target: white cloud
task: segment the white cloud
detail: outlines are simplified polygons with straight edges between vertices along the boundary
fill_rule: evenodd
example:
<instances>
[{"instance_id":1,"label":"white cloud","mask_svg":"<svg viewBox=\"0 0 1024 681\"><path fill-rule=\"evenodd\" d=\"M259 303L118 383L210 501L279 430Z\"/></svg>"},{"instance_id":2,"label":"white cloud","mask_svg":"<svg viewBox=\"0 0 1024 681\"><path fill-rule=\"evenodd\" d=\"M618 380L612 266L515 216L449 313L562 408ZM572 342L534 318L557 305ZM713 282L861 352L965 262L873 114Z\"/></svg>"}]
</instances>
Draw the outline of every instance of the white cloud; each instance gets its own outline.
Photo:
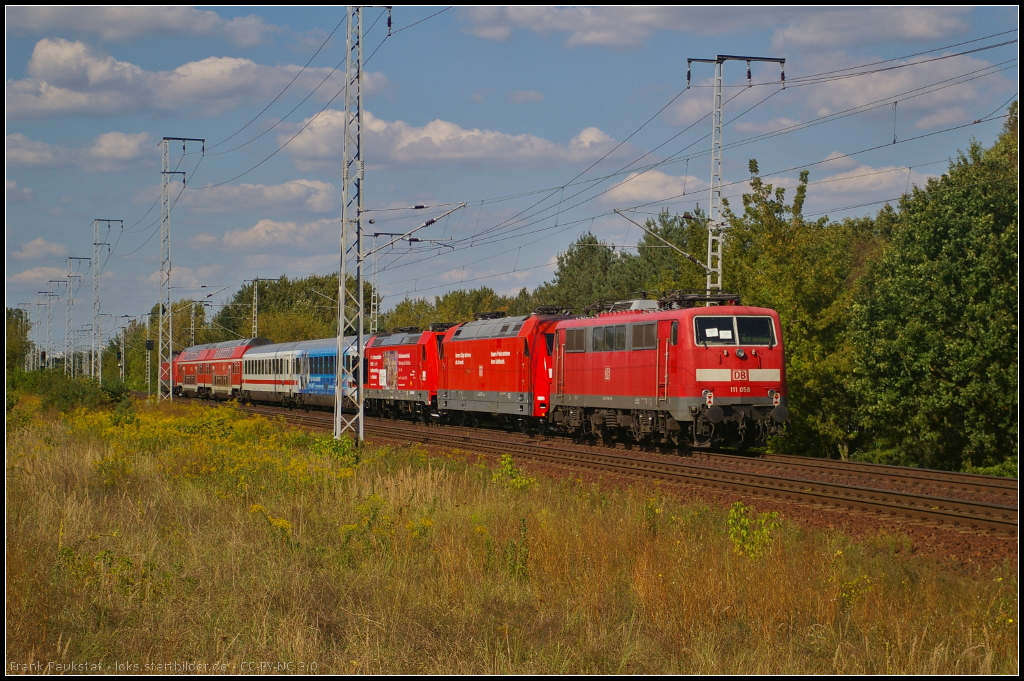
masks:
<instances>
[{"instance_id":1,"label":"white cloud","mask_svg":"<svg viewBox=\"0 0 1024 681\"><path fill-rule=\"evenodd\" d=\"M404 165L480 162L532 166L543 164L588 161L598 158L614 146L614 139L595 127L585 128L565 146L528 134L513 135L490 130L466 129L448 121L434 120L421 127L413 126L401 121L385 121L365 112L364 117L364 137L372 158ZM301 172L331 167L342 154L344 113L331 109L321 113L286 149ZM279 137L279 144L288 140L292 133L287 131Z\"/></svg>"},{"instance_id":2,"label":"white cloud","mask_svg":"<svg viewBox=\"0 0 1024 681\"><path fill-rule=\"evenodd\" d=\"M339 199L334 184L316 180L298 179L275 185L247 184L198 189L185 195L181 202L195 212L210 213L234 213L253 210L300 210L315 213L326 213L337 209Z\"/></svg>"},{"instance_id":3,"label":"white cloud","mask_svg":"<svg viewBox=\"0 0 1024 681\"><path fill-rule=\"evenodd\" d=\"M23 244L21 250L12 252L10 255L17 259L28 259L46 257L61 257L66 256L68 252L68 248L64 245L46 241L42 236L32 241Z\"/></svg>"},{"instance_id":4,"label":"white cloud","mask_svg":"<svg viewBox=\"0 0 1024 681\"><path fill-rule=\"evenodd\" d=\"M180 288L185 289L198 288L202 283L191 268L186 267L174 266L171 272L171 285L176 289ZM159 287L161 283L162 272L158 270L145 277L140 277L138 282L154 287ZM173 297L175 301L185 298L190 298L192 291L176 290Z\"/></svg>"},{"instance_id":5,"label":"white cloud","mask_svg":"<svg viewBox=\"0 0 1024 681\"><path fill-rule=\"evenodd\" d=\"M159 156L159 150L151 143L149 133L126 133L115 131L99 135L90 147L74 149L31 140L19 133L9 134L6 139L7 162L10 167L27 167L76 165L84 172L117 172L141 165L156 163Z\"/></svg>"},{"instance_id":6,"label":"white cloud","mask_svg":"<svg viewBox=\"0 0 1024 681\"><path fill-rule=\"evenodd\" d=\"M902 194L908 186L908 178L910 185L923 185L931 175L915 171L906 167L891 166L875 167L866 165L859 166L815 180L816 184L808 188L809 198L812 193L825 197L829 200L838 195L857 198L863 198L869 195L876 196L881 199L887 199Z\"/></svg>"},{"instance_id":7,"label":"white cloud","mask_svg":"<svg viewBox=\"0 0 1024 681\"><path fill-rule=\"evenodd\" d=\"M36 267L14 275L10 277L10 281L25 283L45 283L51 280L61 279L65 277L67 273L64 269L52 267Z\"/></svg>"},{"instance_id":8,"label":"white cloud","mask_svg":"<svg viewBox=\"0 0 1024 681\"><path fill-rule=\"evenodd\" d=\"M214 12L182 6L92 7L50 6L30 7L8 7L6 15L6 29L17 35L63 31L94 35L104 41L129 41L150 36L182 34L189 35L225 35L237 45L247 47L261 44L268 33L281 30L265 23L262 18L254 15L226 20Z\"/></svg>"},{"instance_id":9,"label":"white cloud","mask_svg":"<svg viewBox=\"0 0 1024 681\"><path fill-rule=\"evenodd\" d=\"M530 30L540 34L569 33L565 43L567 47L596 46L620 49L635 49L641 47L651 35L664 29L685 32L718 33L774 24L788 12L774 7L772 13L745 8L715 7L570 7L566 8L521 6L517 7L482 7L461 9L460 16L468 25L466 32L488 40L505 41L510 39L517 28Z\"/></svg>"},{"instance_id":10,"label":"white cloud","mask_svg":"<svg viewBox=\"0 0 1024 681\"><path fill-rule=\"evenodd\" d=\"M530 90L526 91L522 90L517 90L509 93L507 97L507 101L514 104L530 103L543 101L545 98L544 94L536 90Z\"/></svg>"},{"instance_id":11,"label":"white cloud","mask_svg":"<svg viewBox=\"0 0 1024 681\"><path fill-rule=\"evenodd\" d=\"M788 7L673 7L669 6L627 7L554 7L523 6L462 8L459 13L468 33L483 39L505 41L511 39L516 29L525 29L540 34L565 33L567 47L597 46L618 49L635 49L643 46L651 36L660 31L671 31L701 35L750 32L778 26L773 38L773 49L814 49L897 40L901 41L930 40L963 32L968 26L963 17L970 9L934 7L847 9Z\"/></svg>"},{"instance_id":12,"label":"white cloud","mask_svg":"<svg viewBox=\"0 0 1024 681\"><path fill-rule=\"evenodd\" d=\"M276 255L281 249L293 252L298 252L328 248L336 250L339 237L339 221L335 218L303 223L292 221L277 221L263 218L250 228L230 230L220 238L207 234L201 234L190 241L190 247L199 250L208 250L215 247L242 253L265 253L271 248Z\"/></svg>"},{"instance_id":13,"label":"white cloud","mask_svg":"<svg viewBox=\"0 0 1024 681\"><path fill-rule=\"evenodd\" d=\"M828 49L888 41L921 41L938 39L964 32L969 26L964 17L971 9L964 7L872 7L874 8L824 9L807 12L805 17L773 34L772 49Z\"/></svg>"},{"instance_id":14,"label":"white cloud","mask_svg":"<svg viewBox=\"0 0 1024 681\"><path fill-rule=\"evenodd\" d=\"M8 166L19 167L44 166L55 165L62 162L67 150L61 147L31 140L19 132L6 135L6 158Z\"/></svg>"},{"instance_id":15,"label":"white cloud","mask_svg":"<svg viewBox=\"0 0 1024 681\"><path fill-rule=\"evenodd\" d=\"M149 134L145 132L134 134L118 132L109 132L98 136L89 151L92 156L98 159L119 160L123 161L138 159L145 151L145 147L150 146Z\"/></svg>"},{"instance_id":16,"label":"white cloud","mask_svg":"<svg viewBox=\"0 0 1024 681\"><path fill-rule=\"evenodd\" d=\"M669 175L657 170L649 170L643 173L633 173L601 198L607 203L613 203L635 205L672 199L677 200L683 196L707 191L709 187L708 182L691 175L679 176Z\"/></svg>"},{"instance_id":17,"label":"white cloud","mask_svg":"<svg viewBox=\"0 0 1024 681\"><path fill-rule=\"evenodd\" d=\"M211 57L184 64L170 71L151 72L131 63L119 61L79 41L72 42L61 38L47 38L37 42L28 66L29 78L8 82L7 110L9 118L22 118L74 114L100 115L148 110L186 112L206 116L215 115L241 105L267 101L277 95L302 69L297 65L265 66L247 59L231 57ZM343 73L324 67L306 69L293 85L294 92L311 91L327 79L316 93L321 102L329 99L344 83ZM378 72L365 74L364 95L372 96L385 90L389 85L386 77Z\"/></svg>"},{"instance_id":18,"label":"white cloud","mask_svg":"<svg viewBox=\"0 0 1024 681\"><path fill-rule=\"evenodd\" d=\"M843 170L858 167L858 161L853 157L838 151L833 151L827 155L818 168L828 171L833 170Z\"/></svg>"},{"instance_id":19,"label":"white cloud","mask_svg":"<svg viewBox=\"0 0 1024 681\"><path fill-rule=\"evenodd\" d=\"M917 121L913 127L917 129L926 129L954 125L967 122L973 119L960 105L941 109Z\"/></svg>"},{"instance_id":20,"label":"white cloud","mask_svg":"<svg viewBox=\"0 0 1024 681\"><path fill-rule=\"evenodd\" d=\"M733 127L740 132L761 134L762 133L774 132L786 128L797 125L800 121L785 117L771 119L771 120L763 122L739 122Z\"/></svg>"},{"instance_id":21,"label":"white cloud","mask_svg":"<svg viewBox=\"0 0 1024 681\"><path fill-rule=\"evenodd\" d=\"M829 81L814 86L800 89L806 90L805 106L821 116L891 98L898 101L897 116L908 111L915 120L924 112L930 115L938 109L966 104L985 99L993 92L1012 91L1013 83L1000 74L976 79L923 94L918 92L931 85L992 66L989 62L969 56L962 56L954 59L928 61L923 57L898 63L908 66L861 76ZM837 54L819 59L817 70L824 71L851 66L852 57ZM857 64L876 60L868 58L858 58Z\"/></svg>"},{"instance_id":22,"label":"white cloud","mask_svg":"<svg viewBox=\"0 0 1024 681\"><path fill-rule=\"evenodd\" d=\"M5 180L6 188L6 199L8 203L27 203L33 201L33 190L30 188L18 186L18 182L9 179Z\"/></svg>"}]
</instances>

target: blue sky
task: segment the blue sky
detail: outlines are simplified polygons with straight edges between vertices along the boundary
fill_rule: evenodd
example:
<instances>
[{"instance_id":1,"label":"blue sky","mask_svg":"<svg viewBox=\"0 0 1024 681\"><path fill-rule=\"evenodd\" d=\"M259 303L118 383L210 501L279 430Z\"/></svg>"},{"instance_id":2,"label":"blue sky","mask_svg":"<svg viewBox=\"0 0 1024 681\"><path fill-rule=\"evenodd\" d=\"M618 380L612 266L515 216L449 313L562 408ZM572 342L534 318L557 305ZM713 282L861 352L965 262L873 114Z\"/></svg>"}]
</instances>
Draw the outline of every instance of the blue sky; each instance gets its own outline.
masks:
<instances>
[{"instance_id":1,"label":"blue sky","mask_svg":"<svg viewBox=\"0 0 1024 681\"><path fill-rule=\"evenodd\" d=\"M749 89L743 61L725 64L724 192L738 202L753 157L770 183L792 187L802 167L812 174L805 212L837 218L869 214L944 168L973 138L990 145L1004 122L999 117L1017 93L1017 8L493 8L395 7L390 38L381 8L364 10L366 67L366 202L379 232L405 231L463 201L467 206L416 235L445 242L400 245L380 258L378 278L386 309L405 297L487 285L504 294L551 279L556 255L587 229L614 245L634 246L641 234L611 210L636 208L636 217L708 206L713 64L694 64L691 89L686 90L686 59L732 54L786 58L786 89L779 88L779 66L755 63ZM215 300L222 302L247 279L327 273L338 268L342 99L327 104L343 87L344 31L345 8L86 8L6 7L7 81L6 210L7 306L34 302L50 281L68 276L68 257L91 257L93 218L123 218L125 229L100 233L113 249L100 260L104 314L142 315L158 297L160 141L163 136L206 138L206 148L172 146L171 164L186 174L187 186L175 185L172 229L175 299L206 295L198 286L228 287ZM91 289L76 292L76 329L87 320ZM92 273L85 264L73 270L90 283ZM63 300L53 319L63 331ZM419 211L393 210L416 204L431 206Z\"/></svg>"}]
</instances>

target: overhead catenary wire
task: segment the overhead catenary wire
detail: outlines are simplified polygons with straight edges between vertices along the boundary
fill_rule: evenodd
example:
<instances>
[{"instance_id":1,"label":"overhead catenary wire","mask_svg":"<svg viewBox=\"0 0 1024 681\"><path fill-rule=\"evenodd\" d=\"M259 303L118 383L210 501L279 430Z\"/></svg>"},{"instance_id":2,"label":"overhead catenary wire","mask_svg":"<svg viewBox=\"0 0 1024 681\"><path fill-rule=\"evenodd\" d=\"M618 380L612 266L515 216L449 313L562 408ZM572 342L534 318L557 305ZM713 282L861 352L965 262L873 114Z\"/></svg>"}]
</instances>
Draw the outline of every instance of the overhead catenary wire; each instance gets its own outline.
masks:
<instances>
[{"instance_id":1,"label":"overhead catenary wire","mask_svg":"<svg viewBox=\"0 0 1024 681\"><path fill-rule=\"evenodd\" d=\"M948 79L920 88L908 91L910 93L915 93L917 94L900 93L887 97L881 100L877 100L864 105L825 116L821 117L777 131L755 136L751 138L747 138L724 146L727 148L732 148L744 145L754 141L758 141L777 136L781 134L787 134L822 122L826 122L830 119L841 118L858 112L857 109L866 110L871 110L864 107L876 106L871 108L876 108L879 106L886 106L893 98L898 97L905 100L941 89L960 84L968 81L960 81L959 79L972 74L972 78L968 79L969 80L978 77L983 77L987 75L991 75L998 71L993 71L989 73L985 73L980 75L975 71ZM674 158L679 152L677 154L669 157L664 160L646 167L645 167L644 171L669 164L673 162L678 162L683 160ZM592 197L570 207L571 208L581 205L587 201L602 195L614 189L616 187L610 187ZM480 241L480 234L478 234L475 241L475 245L479 246L493 242L488 240ZM691 155L686 158L687 162L691 158L701 157L710 152L699 152L701 153ZM832 159L828 159L816 162L804 165L814 165L825 162ZM880 148L880 146L876 146L856 153L862 153L869 150ZM918 136L911 139L920 139L921 137L928 136L936 133L929 133L929 134ZM731 119L727 124L731 123L744 114L740 114L740 115ZM957 82L940 85L950 80L958 81ZM481 234L493 231L493 228L489 228ZM701 140L698 140L690 145L690 148ZM984 68L977 71L986 71L989 67ZM935 88L924 92L921 91L928 88ZM955 129L963 126L954 126L955 127L949 129ZM572 196L576 196L582 192L578 192ZM615 174L607 176L612 178ZM534 223L527 223L527 227L530 224L536 224ZM405 265L413 264L415 263L408 263ZM1016 60L1007 60L1011 62ZM706 135L701 139L708 137ZM505 239L496 239L500 241ZM1006 69L998 69L1002 71Z\"/></svg>"},{"instance_id":2,"label":"overhead catenary wire","mask_svg":"<svg viewBox=\"0 0 1024 681\"><path fill-rule=\"evenodd\" d=\"M892 145L888 143L837 156L831 158L807 164L803 164L772 173L766 173L761 175L762 178L769 177L779 174L823 163L833 162L838 159L871 151ZM903 144L927 137L979 124L993 120L997 120L1001 118L1005 118L1005 115L1001 115L956 126L941 130L923 134L915 137L899 140L898 144ZM562 228L555 232L530 243L536 243L559 233L566 231L572 226L590 221L595 217L605 217L610 216L611 211L606 211L598 215L584 218L563 224ZM468 266L496 258L508 254L520 247L519 246L505 250L466 264ZM646 205L657 204L662 204L666 202L681 197L677 196L651 201L645 204L641 204L627 210L635 210ZM441 257L450 254L447 252L440 252L435 255L423 259L426 260ZM402 283L413 280L411 278L394 282L390 282L386 285L393 285ZM551 227L536 229L533 233L553 230ZM724 186L741 184L745 184L747 180L735 182L731 182ZM406 263L398 267L403 268L417 263ZM843 206L843 208L830 209L834 211L850 209ZM888 199L877 203L883 203L896 199ZM864 205L874 205L875 201ZM512 272L505 272L506 275Z\"/></svg>"}]
</instances>

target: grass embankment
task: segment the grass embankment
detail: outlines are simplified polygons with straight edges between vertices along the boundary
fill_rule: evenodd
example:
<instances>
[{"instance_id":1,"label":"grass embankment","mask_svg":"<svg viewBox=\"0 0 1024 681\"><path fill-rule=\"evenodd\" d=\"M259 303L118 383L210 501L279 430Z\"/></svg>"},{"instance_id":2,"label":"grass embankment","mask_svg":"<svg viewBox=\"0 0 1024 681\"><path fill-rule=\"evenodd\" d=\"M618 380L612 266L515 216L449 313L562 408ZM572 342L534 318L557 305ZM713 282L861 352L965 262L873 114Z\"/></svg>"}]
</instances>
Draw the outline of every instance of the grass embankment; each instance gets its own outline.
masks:
<instances>
[{"instance_id":1,"label":"grass embankment","mask_svg":"<svg viewBox=\"0 0 1024 681\"><path fill-rule=\"evenodd\" d=\"M231 410L162 405L43 416L29 397L7 415L7 668L35 664L139 665L138 671L176 670L175 663L199 665L198 670L344 672L403 673L1017 673L1017 584L1012 573L972 578L954 575L899 557L897 539L854 544L837 535L810 533L742 508L728 514L697 504L670 503L652 487L609 491L577 481L529 479L508 458L495 469L457 457L432 458L414 448L361 451Z\"/></svg>"}]
</instances>

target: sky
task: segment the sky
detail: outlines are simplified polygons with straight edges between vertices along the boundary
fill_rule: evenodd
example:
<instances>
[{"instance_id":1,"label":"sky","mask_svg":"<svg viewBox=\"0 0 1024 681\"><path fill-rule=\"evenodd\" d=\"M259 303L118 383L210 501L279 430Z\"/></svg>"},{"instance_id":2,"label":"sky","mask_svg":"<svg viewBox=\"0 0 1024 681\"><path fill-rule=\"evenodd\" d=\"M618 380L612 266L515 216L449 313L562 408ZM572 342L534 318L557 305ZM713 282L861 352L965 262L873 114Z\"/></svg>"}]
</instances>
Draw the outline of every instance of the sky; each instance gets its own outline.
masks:
<instances>
[{"instance_id":1,"label":"sky","mask_svg":"<svg viewBox=\"0 0 1024 681\"><path fill-rule=\"evenodd\" d=\"M869 215L946 168L973 141L992 144L1017 93L1018 14L1015 7L739 8L661 7L394 7L390 35L384 8L364 9L364 232L403 233L464 203L462 207L415 234L422 242L402 242L379 252L375 268L384 311L403 299L485 286L507 295L552 279L558 254L586 231L615 246L634 248L642 233L614 209L639 219L709 207L714 64L694 63L687 88L687 59L734 55L785 59L785 88L777 62L753 63L749 86L744 60L724 63L723 194L738 207L755 158L767 183L792 189L802 168L811 172L805 214L833 218ZM72 282L74 331L90 322L94 266L100 273L104 333L149 310L159 295L162 138L205 139L169 145L173 297L223 304L246 280L329 273L338 269L346 8L6 7L6 304L40 310L41 292L53 290L53 335L63 337L67 289L59 280ZM92 259L94 219L122 220L100 225L100 259ZM728 252L722 281L728 290Z\"/></svg>"}]
</instances>

